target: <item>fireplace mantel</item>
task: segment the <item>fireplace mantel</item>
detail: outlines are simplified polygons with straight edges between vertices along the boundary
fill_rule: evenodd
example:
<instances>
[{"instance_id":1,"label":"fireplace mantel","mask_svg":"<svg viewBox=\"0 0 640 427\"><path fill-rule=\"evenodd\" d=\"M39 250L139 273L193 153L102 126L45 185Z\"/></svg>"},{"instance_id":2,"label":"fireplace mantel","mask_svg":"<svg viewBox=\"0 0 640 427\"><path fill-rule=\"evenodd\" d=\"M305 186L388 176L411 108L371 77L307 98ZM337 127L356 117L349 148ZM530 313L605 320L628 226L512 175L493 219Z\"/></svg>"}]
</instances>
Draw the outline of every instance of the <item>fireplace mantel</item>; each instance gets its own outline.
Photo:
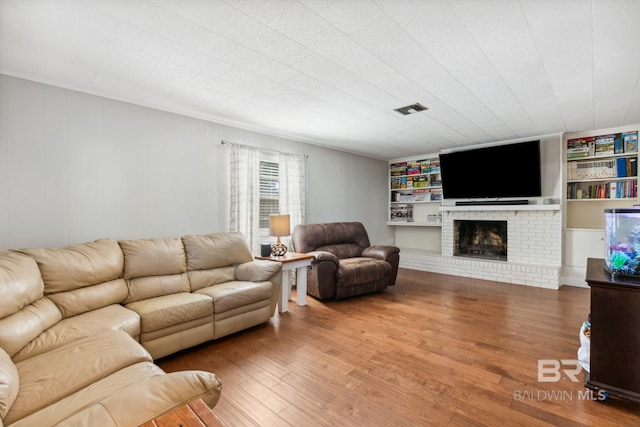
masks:
<instances>
[{"instance_id":1,"label":"fireplace mantel","mask_svg":"<svg viewBox=\"0 0 640 427\"><path fill-rule=\"evenodd\" d=\"M539 205L467 205L463 206L443 205L439 208L441 212L458 211L560 211L560 204L541 204Z\"/></svg>"}]
</instances>

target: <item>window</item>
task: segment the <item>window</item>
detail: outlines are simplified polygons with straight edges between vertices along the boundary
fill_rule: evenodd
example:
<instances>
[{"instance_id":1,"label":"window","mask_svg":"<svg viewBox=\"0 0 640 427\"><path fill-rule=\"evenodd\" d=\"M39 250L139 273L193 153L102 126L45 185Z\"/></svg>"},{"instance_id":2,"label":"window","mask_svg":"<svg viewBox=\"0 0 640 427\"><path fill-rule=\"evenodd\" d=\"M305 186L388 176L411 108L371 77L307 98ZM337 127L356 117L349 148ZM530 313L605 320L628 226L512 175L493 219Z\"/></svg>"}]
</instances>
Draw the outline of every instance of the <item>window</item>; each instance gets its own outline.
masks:
<instances>
[{"instance_id":1,"label":"window","mask_svg":"<svg viewBox=\"0 0 640 427\"><path fill-rule=\"evenodd\" d=\"M259 184L259 227L261 236L269 236L269 214L279 214L280 183L279 182L279 166L277 162L262 160L260 161Z\"/></svg>"},{"instance_id":2,"label":"window","mask_svg":"<svg viewBox=\"0 0 640 427\"><path fill-rule=\"evenodd\" d=\"M244 234L253 253L260 253L260 244L269 240L269 214L286 213L290 215L291 226L304 223L306 174L305 156L301 155L270 150L262 150L256 147L225 142L230 145L229 162L229 231L235 231Z\"/></svg>"}]
</instances>

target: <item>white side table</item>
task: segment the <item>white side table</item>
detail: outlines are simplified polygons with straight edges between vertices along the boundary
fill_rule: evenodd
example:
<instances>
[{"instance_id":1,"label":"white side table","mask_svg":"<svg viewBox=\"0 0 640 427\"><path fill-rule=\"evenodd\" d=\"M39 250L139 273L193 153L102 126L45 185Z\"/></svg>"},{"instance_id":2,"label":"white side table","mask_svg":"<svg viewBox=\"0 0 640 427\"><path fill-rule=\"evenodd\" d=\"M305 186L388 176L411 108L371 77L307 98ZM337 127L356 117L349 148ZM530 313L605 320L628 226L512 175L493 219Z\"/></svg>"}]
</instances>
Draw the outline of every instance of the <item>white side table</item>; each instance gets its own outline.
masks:
<instances>
[{"instance_id":1,"label":"white side table","mask_svg":"<svg viewBox=\"0 0 640 427\"><path fill-rule=\"evenodd\" d=\"M283 256L269 256L263 257L259 255L256 259L276 261L282 263L282 278L281 295L278 304L279 312L288 312L288 302L291 298L291 288L289 280L289 272L295 269L297 271L296 280L297 295L296 300L297 305L302 306L306 305L307 291L307 278L306 269L311 266L314 256L310 254L292 252L288 252Z\"/></svg>"}]
</instances>

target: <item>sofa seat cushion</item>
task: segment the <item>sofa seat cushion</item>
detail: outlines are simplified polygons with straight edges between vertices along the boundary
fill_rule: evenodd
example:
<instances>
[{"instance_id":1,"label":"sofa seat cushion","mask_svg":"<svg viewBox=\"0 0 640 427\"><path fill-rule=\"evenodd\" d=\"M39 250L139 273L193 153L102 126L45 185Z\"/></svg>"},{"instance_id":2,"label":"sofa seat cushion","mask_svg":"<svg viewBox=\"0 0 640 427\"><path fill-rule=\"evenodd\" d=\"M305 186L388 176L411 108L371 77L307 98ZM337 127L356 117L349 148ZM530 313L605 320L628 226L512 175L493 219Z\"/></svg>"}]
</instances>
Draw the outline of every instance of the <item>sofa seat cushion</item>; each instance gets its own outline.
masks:
<instances>
[{"instance_id":1,"label":"sofa seat cushion","mask_svg":"<svg viewBox=\"0 0 640 427\"><path fill-rule=\"evenodd\" d=\"M213 310L211 298L205 295L194 293L182 292L138 301L127 304L126 307L138 313L140 317L141 334L147 333L172 327L176 325L184 324L199 319L208 318L212 316Z\"/></svg>"},{"instance_id":2,"label":"sofa seat cushion","mask_svg":"<svg viewBox=\"0 0 640 427\"><path fill-rule=\"evenodd\" d=\"M137 340L140 333L140 319L137 313L118 304L115 304L62 320L42 333L35 339L13 356L14 363L37 355L78 339L110 330L122 330Z\"/></svg>"},{"instance_id":3,"label":"sofa seat cushion","mask_svg":"<svg viewBox=\"0 0 640 427\"><path fill-rule=\"evenodd\" d=\"M102 333L71 342L50 351L16 363L20 381L20 386L17 398L4 419L4 424L10 424L69 396L94 383L99 381L124 368L142 362L152 362L151 356L145 349L124 331L107 331Z\"/></svg>"},{"instance_id":4,"label":"sofa seat cushion","mask_svg":"<svg viewBox=\"0 0 640 427\"><path fill-rule=\"evenodd\" d=\"M200 289L194 293L199 294L203 294L208 296L213 299L213 309L215 314L221 313L241 307L247 306L262 301L268 300L272 297L274 285L269 281L258 282L240 281L235 280Z\"/></svg>"},{"instance_id":5,"label":"sofa seat cushion","mask_svg":"<svg viewBox=\"0 0 640 427\"><path fill-rule=\"evenodd\" d=\"M378 259L363 257L356 257L354 258L341 259L338 271L338 287L343 286L348 287L371 283L387 284L386 283L392 271L392 266L386 261Z\"/></svg>"}]
</instances>

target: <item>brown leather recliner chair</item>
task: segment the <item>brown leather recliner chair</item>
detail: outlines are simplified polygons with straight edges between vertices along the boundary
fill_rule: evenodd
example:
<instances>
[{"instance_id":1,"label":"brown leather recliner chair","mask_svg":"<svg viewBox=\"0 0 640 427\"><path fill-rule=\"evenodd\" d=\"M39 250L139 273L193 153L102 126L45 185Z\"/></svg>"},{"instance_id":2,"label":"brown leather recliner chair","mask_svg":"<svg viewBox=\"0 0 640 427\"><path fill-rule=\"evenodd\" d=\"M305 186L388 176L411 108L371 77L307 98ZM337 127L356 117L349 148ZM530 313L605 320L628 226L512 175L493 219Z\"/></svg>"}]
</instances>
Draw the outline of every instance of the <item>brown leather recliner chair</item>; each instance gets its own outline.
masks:
<instances>
[{"instance_id":1,"label":"brown leather recliner chair","mask_svg":"<svg viewBox=\"0 0 640 427\"><path fill-rule=\"evenodd\" d=\"M296 226L292 232L292 243L295 251L301 253L310 253L315 256L310 269L307 270L307 293L319 299L338 299L372 292L384 289L395 284L398 268L400 251L398 247L387 245L371 245L365 227L359 222L336 222L332 223L302 224Z\"/></svg>"}]
</instances>

